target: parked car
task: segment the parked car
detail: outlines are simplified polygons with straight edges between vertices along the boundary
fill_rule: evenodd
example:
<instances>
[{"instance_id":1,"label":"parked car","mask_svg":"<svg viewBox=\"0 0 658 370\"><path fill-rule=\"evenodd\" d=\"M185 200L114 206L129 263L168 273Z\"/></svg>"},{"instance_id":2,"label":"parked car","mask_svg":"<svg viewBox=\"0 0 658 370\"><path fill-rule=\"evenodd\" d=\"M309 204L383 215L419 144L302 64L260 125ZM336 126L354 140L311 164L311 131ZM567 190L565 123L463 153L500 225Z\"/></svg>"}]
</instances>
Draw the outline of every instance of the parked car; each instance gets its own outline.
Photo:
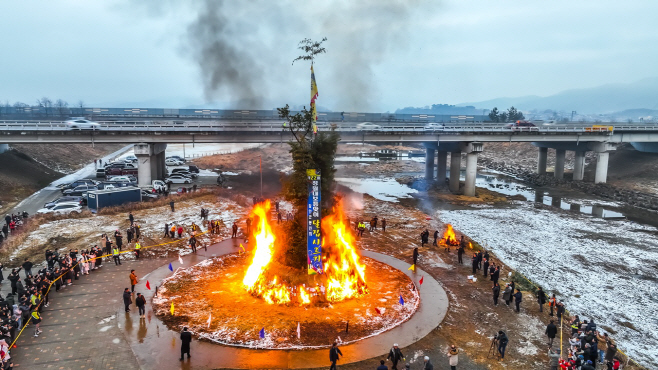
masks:
<instances>
[{"instance_id":1,"label":"parked car","mask_svg":"<svg viewBox=\"0 0 658 370\"><path fill-rule=\"evenodd\" d=\"M99 189L95 186L87 185L80 185L72 189L67 189L62 193L66 196L81 196L86 192L91 190L95 190Z\"/></svg>"},{"instance_id":2,"label":"parked car","mask_svg":"<svg viewBox=\"0 0 658 370\"><path fill-rule=\"evenodd\" d=\"M105 178L107 174L106 175L106 170L103 168L101 168L96 170L96 178Z\"/></svg>"},{"instance_id":3,"label":"parked car","mask_svg":"<svg viewBox=\"0 0 658 370\"><path fill-rule=\"evenodd\" d=\"M78 196L64 196L51 201L44 204L44 208L51 208L60 203L75 203L82 204L83 202L82 198Z\"/></svg>"},{"instance_id":4,"label":"parked car","mask_svg":"<svg viewBox=\"0 0 658 370\"><path fill-rule=\"evenodd\" d=\"M183 164L183 162L177 159L171 158L169 158L165 160L165 165L168 166L179 166Z\"/></svg>"},{"instance_id":5,"label":"parked car","mask_svg":"<svg viewBox=\"0 0 658 370\"><path fill-rule=\"evenodd\" d=\"M69 184L64 185L61 189L61 190L63 194L65 190L74 188L81 185L90 185L92 186L96 184L96 181L89 179L80 179L82 180L77 180Z\"/></svg>"},{"instance_id":6,"label":"parked car","mask_svg":"<svg viewBox=\"0 0 658 370\"><path fill-rule=\"evenodd\" d=\"M183 175L175 174L173 174L168 177L164 179L164 182L168 184L176 183L177 184L189 184L193 181L191 179Z\"/></svg>"},{"instance_id":7,"label":"parked car","mask_svg":"<svg viewBox=\"0 0 658 370\"><path fill-rule=\"evenodd\" d=\"M128 156L123 160L127 163L134 163L138 161L138 158L136 156L132 155Z\"/></svg>"},{"instance_id":8,"label":"parked car","mask_svg":"<svg viewBox=\"0 0 658 370\"><path fill-rule=\"evenodd\" d=\"M152 188L156 190L157 191L163 191L167 190L167 185L164 181L158 180L153 180L152 183Z\"/></svg>"},{"instance_id":9,"label":"parked car","mask_svg":"<svg viewBox=\"0 0 658 370\"><path fill-rule=\"evenodd\" d=\"M190 172L198 174L200 172L199 168L195 165L189 165L188 169Z\"/></svg>"},{"instance_id":10,"label":"parked car","mask_svg":"<svg viewBox=\"0 0 658 370\"><path fill-rule=\"evenodd\" d=\"M65 122L66 127L72 130L98 130L102 127L98 123L82 118L72 119Z\"/></svg>"},{"instance_id":11,"label":"parked car","mask_svg":"<svg viewBox=\"0 0 658 370\"><path fill-rule=\"evenodd\" d=\"M362 131L381 131L382 127L381 125L378 125L371 122L364 122L356 125L357 130Z\"/></svg>"},{"instance_id":12,"label":"parked car","mask_svg":"<svg viewBox=\"0 0 658 370\"><path fill-rule=\"evenodd\" d=\"M181 174L191 178L197 178L198 176L198 174L190 172L189 170L182 168L174 168L176 169L172 169L171 173L174 174Z\"/></svg>"},{"instance_id":13,"label":"parked car","mask_svg":"<svg viewBox=\"0 0 658 370\"><path fill-rule=\"evenodd\" d=\"M157 193L150 192L145 190L142 190L141 193L143 202L145 199L146 201L158 199L158 197L159 197Z\"/></svg>"},{"instance_id":14,"label":"parked car","mask_svg":"<svg viewBox=\"0 0 658 370\"><path fill-rule=\"evenodd\" d=\"M136 182L132 180L134 179L135 179L134 176L128 176L123 175L121 176L114 176L108 179L108 182Z\"/></svg>"},{"instance_id":15,"label":"parked car","mask_svg":"<svg viewBox=\"0 0 658 370\"><path fill-rule=\"evenodd\" d=\"M37 211L38 214L45 214L49 213L62 214L67 214L73 212L81 213L82 207L77 203L60 203L50 208L44 208Z\"/></svg>"},{"instance_id":16,"label":"parked car","mask_svg":"<svg viewBox=\"0 0 658 370\"><path fill-rule=\"evenodd\" d=\"M186 159L182 157L177 155L173 155L173 156L166 157L166 159L175 159L181 162L185 163L186 161Z\"/></svg>"},{"instance_id":17,"label":"parked car","mask_svg":"<svg viewBox=\"0 0 658 370\"><path fill-rule=\"evenodd\" d=\"M438 123L430 122L432 123L428 123L424 126L424 130L427 131L439 131L444 129L444 124L442 123Z\"/></svg>"}]
</instances>

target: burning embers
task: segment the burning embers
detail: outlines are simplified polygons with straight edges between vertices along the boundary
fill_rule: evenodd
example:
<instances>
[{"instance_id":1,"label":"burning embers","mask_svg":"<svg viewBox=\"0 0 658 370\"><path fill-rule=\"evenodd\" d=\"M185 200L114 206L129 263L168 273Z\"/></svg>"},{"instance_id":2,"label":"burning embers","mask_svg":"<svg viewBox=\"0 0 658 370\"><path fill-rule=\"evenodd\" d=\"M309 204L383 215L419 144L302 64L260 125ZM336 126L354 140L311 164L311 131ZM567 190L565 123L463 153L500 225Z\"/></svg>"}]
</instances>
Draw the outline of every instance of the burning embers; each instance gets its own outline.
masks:
<instances>
[{"instance_id":1,"label":"burning embers","mask_svg":"<svg viewBox=\"0 0 658 370\"><path fill-rule=\"evenodd\" d=\"M302 304L310 304L313 299L335 302L367 294L368 290L365 280L365 265L360 262L360 257L356 252L354 239L346 224L341 203L336 207L333 214L322 219L322 230L323 234L322 245L324 274L318 278L323 282L315 287L300 285L295 286L282 281L278 276L268 277L268 268L271 267L277 239L270 225L270 202L266 201L256 205L252 211L252 216L257 221L253 229L252 234L255 245L252 262L247 271L243 280L244 287L253 294L261 297L270 304L287 304L295 300Z\"/></svg>"}]
</instances>

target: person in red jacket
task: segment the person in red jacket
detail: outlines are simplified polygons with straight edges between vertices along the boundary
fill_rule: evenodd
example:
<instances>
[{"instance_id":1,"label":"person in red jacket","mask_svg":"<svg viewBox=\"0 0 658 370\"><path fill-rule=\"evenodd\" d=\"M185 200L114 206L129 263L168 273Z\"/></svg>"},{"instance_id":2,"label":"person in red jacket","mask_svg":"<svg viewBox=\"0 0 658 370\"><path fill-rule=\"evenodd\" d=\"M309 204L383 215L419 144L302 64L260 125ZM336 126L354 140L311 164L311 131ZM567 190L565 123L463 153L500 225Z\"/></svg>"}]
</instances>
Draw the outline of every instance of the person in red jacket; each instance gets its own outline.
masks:
<instances>
[{"instance_id":1,"label":"person in red jacket","mask_svg":"<svg viewBox=\"0 0 658 370\"><path fill-rule=\"evenodd\" d=\"M182 235L183 231L184 231L182 226L179 226L177 230L178 235L179 239Z\"/></svg>"}]
</instances>

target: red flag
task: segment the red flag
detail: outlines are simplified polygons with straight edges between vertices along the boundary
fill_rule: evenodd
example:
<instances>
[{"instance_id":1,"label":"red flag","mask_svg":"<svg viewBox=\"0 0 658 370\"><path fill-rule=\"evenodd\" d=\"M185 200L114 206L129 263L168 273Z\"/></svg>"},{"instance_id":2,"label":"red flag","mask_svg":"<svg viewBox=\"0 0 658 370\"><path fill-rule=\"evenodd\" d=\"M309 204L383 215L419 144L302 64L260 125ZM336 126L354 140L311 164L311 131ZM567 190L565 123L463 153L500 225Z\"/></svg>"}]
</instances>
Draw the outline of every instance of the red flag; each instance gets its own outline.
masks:
<instances>
[{"instance_id":1,"label":"red flag","mask_svg":"<svg viewBox=\"0 0 658 370\"><path fill-rule=\"evenodd\" d=\"M148 280L147 279L146 285L145 285L148 290L151 290L151 288Z\"/></svg>"},{"instance_id":2,"label":"red flag","mask_svg":"<svg viewBox=\"0 0 658 370\"><path fill-rule=\"evenodd\" d=\"M381 312L379 308L375 307L375 312L376 310L377 314L381 315Z\"/></svg>"},{"instance_id":3,"label":"red flag","mask_svg":"<svg viewBox=\"0 0 658 370\"><path fill-rule=\"evenodd\" d=\"M422 285L423 283L423 278L425 277L421 277L419 281L419 285Z\"/></svg>"}]
</instances>

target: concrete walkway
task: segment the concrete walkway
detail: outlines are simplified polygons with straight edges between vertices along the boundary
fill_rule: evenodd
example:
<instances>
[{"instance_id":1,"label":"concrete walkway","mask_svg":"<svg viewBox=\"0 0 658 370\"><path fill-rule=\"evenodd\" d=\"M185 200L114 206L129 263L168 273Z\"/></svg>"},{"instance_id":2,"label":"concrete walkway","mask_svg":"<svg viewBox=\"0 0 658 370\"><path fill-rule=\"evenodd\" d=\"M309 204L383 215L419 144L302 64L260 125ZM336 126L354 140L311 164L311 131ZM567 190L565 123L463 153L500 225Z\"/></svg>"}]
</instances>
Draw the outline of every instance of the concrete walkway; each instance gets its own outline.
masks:
<instances>
[{"instance_id":1,"label":"concrete walkway","mask_svg":"<svg viewBox=\"0 0 658 370\"><path fill-rule=\"evenodd\" d=\"M34 326L28 327L17 342L18 348L11 351L14 362L21 367L51 369L205 369L228 368L238 369L271 368L310 368L328 366L328 350L259 350L227 346L194 340L192 344L192 359L179 362L180 350L179 333L169 330L152 312L150 302L157 284L172 274L165 259L144 259L136 261L124 261L121 267L107 261L100 268L58 292L52 291L50 295L50 306L43 311L42 334L37 338L33 337ZM404 347L421 339L439 324L447 312L448 298L438 282L420 269L414 274L407 270L408 263L377 253L364 251L362 255L379 260L407 273L416 282L424 275L419 309L408 322L383 334L341 347L344 356L339 363L346 364L385 354L393 341ZM242 239L229 239L184 257L182 266L177 259L171 261L173 269L192 266L208 258L237 252ZM134 268L140 280L135 290L147 296L147 320L140 320L134 304L130 313L124 313L122 301L123 288L129 287L129 272ZM9 285L7 281L1 287L5 296L8 291ZM151 292L145 288L147 279L152 287Z\"/></svg>"}]
</instances>

